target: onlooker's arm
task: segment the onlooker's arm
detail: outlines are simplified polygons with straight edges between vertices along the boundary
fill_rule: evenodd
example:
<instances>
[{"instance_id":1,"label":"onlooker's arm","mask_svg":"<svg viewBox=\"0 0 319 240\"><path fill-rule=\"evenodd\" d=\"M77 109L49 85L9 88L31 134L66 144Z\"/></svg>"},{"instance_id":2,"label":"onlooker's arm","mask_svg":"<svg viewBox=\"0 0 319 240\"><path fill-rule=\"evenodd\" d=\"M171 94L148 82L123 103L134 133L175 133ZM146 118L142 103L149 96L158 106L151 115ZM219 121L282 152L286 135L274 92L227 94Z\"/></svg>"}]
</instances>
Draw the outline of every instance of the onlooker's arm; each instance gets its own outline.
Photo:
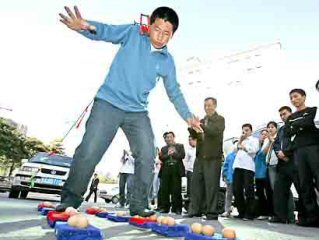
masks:
<instances>
[{"instance_id":1,"label":"onlooker's arm","mask_svg":"<svg viewBox=\"0 0 319 240\"><path fill-rule=\"evenodd\" d=\"M183 144L179 144L177 145L176 146L176 151L172 154L172 158L174 159L181 160L185 157L185 151L184 146Z\"/></svg>"},{"instance_id":2,"label":"onlooker's arm","mask_svg":"<svg viewBox=\"0 0 319 240\"><path fill-rule=\"evenodd\" d=\"M204 134L207 136L217 136L223 133L223 132L225 128L225 121L223 117L222 116L218 116L218 117L214 123L215 124L211 124L204 126L206 125L202 125L202 129L204 130Z\"/></svg>"},{"instance_id":3,"label":"onlooker's arm","mask_svg":"<svg viewBox=\"0 0 319 240\"><path fill-rule=\"evenodd\" d=\"M163 162L169 159L170 157L170 155L168 155L168 147L166 146L161 149L161 154L159 155L159 159Z\"/></svg>"}]
</instances>

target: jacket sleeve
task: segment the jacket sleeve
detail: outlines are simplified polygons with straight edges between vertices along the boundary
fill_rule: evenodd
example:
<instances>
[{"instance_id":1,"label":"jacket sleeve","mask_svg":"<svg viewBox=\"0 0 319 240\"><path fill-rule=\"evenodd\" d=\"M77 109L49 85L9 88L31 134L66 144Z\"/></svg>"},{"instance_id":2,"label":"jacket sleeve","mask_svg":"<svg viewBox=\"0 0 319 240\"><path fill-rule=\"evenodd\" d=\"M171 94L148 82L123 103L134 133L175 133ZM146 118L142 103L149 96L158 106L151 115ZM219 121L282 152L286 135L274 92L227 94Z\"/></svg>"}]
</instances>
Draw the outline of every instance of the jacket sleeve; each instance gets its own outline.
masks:
<instances>
[{"instance_id":1,"label":"jacket sleeve","mask_svg":"<svg viewBox=\"0 0 319 240\"><path fill-rule=\"evenodd\" d=\"M184 146L183 144L179 144L177 145L176 146L176 152L172 154L172 158L178 160L182 160L185 156L185 151Z\"/></svg>"},{"instance_id":2,"label":"jacket sleeve","mask_svg":"<svg viewBox=\"0 0 319 240\"><path fill-rule=\"evenodd\" d=\"M258 152L259 148L259 143L257 139L255 140L256 139L251 139L251 140L246 142L244 146L248 154L254 154Z\"/></svg>"},{"instance_id":3,"label":"jacket sleeve","mask_svg":"<svg viewBox=\"0 0 319 240\"><path fill-rule=\"evenodd\" d=\"M223 117L222 116L218 116L218 117L214 123L213 124L209 124L206 126L205 127L203 123L201 126L203 130L205 135L208 136L217 136L223 133L223 132L225 128L225 121Z\"/></svg>"},{"instance_id":4,"label":"jacket sleeve","mask_svg":"<svg viewBox=\"0 0 319 240\"><path fill-rule=\"evenodd\" d=\"M201 135L194 130L195 129L189 128L188 127L188 131L191 137L197 139L201 138L198 136Z\"/></svg>"},{"instance_id":5,"label":"jacket sleeve","mask_svg":"<svg viewBox=\"0 0 319 240\"><path fill-rule=\"evenodd\" d=\"M278 152L282 150L281 148L280 139L280 134L278 133L274 141L273 148L274 152L275 150L276 156Z\"/></svg>"},{"instance_id":6,"label":"jacket sleeve","mask_svg":"<svg viewBox=\"0 0 319 240\"><path fill-rule=\"evenodd\" d=\"M314 120L316 116L317 108L318 107L313 107L308 109L310 110L306 112L305 112L302 117L290 120L292 129L293 128L296 128L298 132L303 130L304 129L308 129L313 127L314 125Z\"/></svg>"},{"instance_id":7,"label":"jacket sleeve","mask_svg":"<svg viewBox=\"0 0 319 240\"><path fill-rule=\"evenodd\" d=\"M172 57L169 54L169 59L167 65L170 69L167 75L168 76L163 77L163 81L165 89L170 101L172 102L175 108L181 117L185 120L186 120L192 117L193 115L190 111L179 85L176 78L176 73L175 64Z\"/></svg>"},{"instance_id":8,"label":"jacket sleeve","mask_svg":"<svg viewBox=\"0 0 319 240\"><path fill-rule=\"evenodd\" d=\"M292 136L306 129L311 129L315 126L314 121L317 111L317 107L313 107L308 109L310 110L306 112L301 117L295 118L292 117L288 118L285 130L285 135L288 136Z\"/></svg>"},{"instance_id":9,"label":"jacket sleeve","mask_svg":"<svg viewBox=\"0 0 319 240\"><path fill-rule=\"evenodd\" d=\"M168 154L168 147L166 146L161 149L161 153L159 157L159 159L163 162L164 162L170 158L170 156Z\"/></svg>"},{"instance_id":10,"label":"jacket sleeve","mask_svg":"<svg viewBox=\"0 0 319 240\"><path fill-rule=\"evenodd\" d=\"M96 28L96 33L94 34L87 30L78 31L79 33L88 38L92 40L110 42L114 44L120 44L118 43L125 44L127 40L130 33L136 26L131 24L123 25L111 25L98 22L94 21L88 21L89 24L95 26Z\"/></svg>"}]
</instances>

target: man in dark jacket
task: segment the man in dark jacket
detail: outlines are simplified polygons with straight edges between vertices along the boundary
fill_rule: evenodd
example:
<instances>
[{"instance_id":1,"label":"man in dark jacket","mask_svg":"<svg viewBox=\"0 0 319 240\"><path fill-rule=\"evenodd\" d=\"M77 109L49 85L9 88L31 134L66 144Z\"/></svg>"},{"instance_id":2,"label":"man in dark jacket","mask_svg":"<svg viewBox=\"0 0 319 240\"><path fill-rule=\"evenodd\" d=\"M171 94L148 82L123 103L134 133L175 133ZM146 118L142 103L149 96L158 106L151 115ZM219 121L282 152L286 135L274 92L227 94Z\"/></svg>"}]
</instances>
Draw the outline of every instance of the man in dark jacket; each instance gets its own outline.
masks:
<instances>
[{"instance_id":1,"label":"man in dark jacket","mask_svg":"<svg viewBox=\"0 0 319 240\"><path fill-rule=\"evenodd\" d=\"M270 222L289 223L294 223L295 219L294 212L294 206L293 197L290 190L292 182L293 183L299 195L299 183L298 172L296 167L294 163L292 147L292 143L290 137L285 136L284 131L287 126L286 124L280 128L274 143L273 148L276 154L278 159L276 179L274 189L274 211L275 215L270 220ZM283 122L286 123L288 118L292 113L291 107L284 106L279 109L280 116ZM299 214L301 214L301 205L299 209Z\"/></svg>"},{"instance_id":2,"label":"man in dark jacket","mask_svg":"<svg viewBox=\"0 0 319 240\"><path fill-rule=\"evenodd\" d=\"M218 218L218 199L220 179L222 156L223 134L225 127L225 121L223 117L216 112L217 102L215 98L210 97L205 99L204 104L206 115L201 121L201 126L204 132L198 132L193 129L189 129L190 134L197 139L197 147L192 180L191 195L191 203L188 217L199 216L205 214L207 220L214 220Z\"/></svg>"},{"instance_id":3,"label":"man in dark jacket","mask_svg":"<svg viewBox=\"0 0 319 240\"><path fill-rule=\"evenodd\" d=\"M172 132L166 132L163 136L167 145L161 149L161 153L159 157L163 164L160 170L159 176L161 180L160 184L161 192L161 205L160 213L168 213L170 209L170 205L172 207L171 211L175 213L180 215L182 211L181 181L181 179L185 174L185 170L183 160L185 156L185 152L183 144L175 143L175 134ZM170 195L172 200L170 204L170 202Z\"/></svg>"},{"instance_id":4,"label":"man in dark jacket","mask_svg":"<svg viewBox=\"0 0 319 240\"><path fill-rule=\"evenodd\" d=\"M292 114L288 119L286 128L285 129L285 134L290 137L293 143L295 162L297 166L300 182L300 196L302 203L305 208L305 214L297 223L298 225L305 226L319 226L319 209L316 200L315 188L319 189L319 129L316 128L314 120L317 112L317 107L306 107L305 103L306 97L305 91L301 89L294 89L290 91L290 97L291 103L295 106L297 111Z\"/></svg>"},{"instance_id":5,"label":"man in dark jacket","mask_svg":"<svg viewBox=\"0 0 319 240\"><path fill-rule=\"evenodd\" d=\"M93 192L94 194L94 201L96 204L97 200L97 192L98 188L99 180L97 173L95 173L93 179L92 179L90 187L90 191L88 195L85 200L85 201L89 201L89 200L91 196Z\"/></svg>"}]
</instances>

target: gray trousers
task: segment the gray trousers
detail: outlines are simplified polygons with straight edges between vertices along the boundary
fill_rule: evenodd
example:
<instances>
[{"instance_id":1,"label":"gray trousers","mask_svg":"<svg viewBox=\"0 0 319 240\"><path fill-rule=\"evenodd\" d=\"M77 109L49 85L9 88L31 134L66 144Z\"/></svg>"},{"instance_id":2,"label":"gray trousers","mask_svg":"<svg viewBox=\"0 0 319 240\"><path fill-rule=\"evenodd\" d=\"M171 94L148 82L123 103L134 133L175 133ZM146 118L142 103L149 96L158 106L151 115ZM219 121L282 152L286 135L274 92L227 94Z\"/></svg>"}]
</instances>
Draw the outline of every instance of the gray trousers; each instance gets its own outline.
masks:
<instances>
[{"instance_id":1,"label":"gray trousers","mask_svg":"<svg viewBox=\"0 0 319 240\"><path fill-rule=\"evenodd\" d=\"M198 215L203 214L214 216L218 216L218 200L220 184L221 164L221 159L202 159L196 158L193 171L191 187L191 196L190 214Z\"/></svg>"},{"instance_id":2,"label":"gray trousers","mask_svg":"<svg viewBox=\"0 0 319 240\"><path fill-rule=\"evenodd\" d=\"M225 205L224 210L225 208L225 212L230 213L231 211L232 202L233 196L233 187L232 183L227 183L226 192Z\"/></svg>"}]
</instances>

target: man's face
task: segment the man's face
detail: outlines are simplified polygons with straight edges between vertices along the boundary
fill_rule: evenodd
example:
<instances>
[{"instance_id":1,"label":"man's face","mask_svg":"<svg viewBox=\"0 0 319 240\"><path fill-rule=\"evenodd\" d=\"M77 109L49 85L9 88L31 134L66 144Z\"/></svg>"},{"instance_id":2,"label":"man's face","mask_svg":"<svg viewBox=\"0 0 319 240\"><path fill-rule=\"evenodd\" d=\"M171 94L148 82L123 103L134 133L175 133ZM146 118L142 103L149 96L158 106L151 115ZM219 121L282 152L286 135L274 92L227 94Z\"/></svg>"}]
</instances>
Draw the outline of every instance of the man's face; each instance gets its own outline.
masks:
<instances>
[{"instance_id":1,"label":"man's face","mask_svg":"<svg viewBox=\"0 0 319 240\"><path fill-rule=\"evenodd\" d=\"M210 116L214 114L216 109L216 105L215 105L214 101L213 101L210 99L204 102L204 109L207 115Z\"/></svg>"},{"instance_id":2,"label":"man's face","mask_svg":"<svg viewBox=\"0 0 319 240\"><path fill-rule=\"evenodd\" d=\"M154 48L159 49L160 49L166 46L170 39L172 38L173 34L173 25L169 22L159 18L158 18L151 24L150 29L150 41Z\"/></svg>"},{"instance_id":3,"label":"man's face","mask_svg":"<svg viewBox=\"0 0 319 240\"><path fill-rule=\"evenodd\" d=\"M243 135L247 136L245 137L251 136L252 132L250 128L248 127L243 127L242 130Z\"/></svg>"},{"instance_id":4,"label":"man's face","mask_svg":"<svg viewBox=\"0 0 319 240\"><path fill-rule=\"evenodd\" d=\"M302 96L302 95L296 92L294 92L290 94L290 99L293 106L297 108L303 106L305 103L306 96Z\"/></svg>"},{"instance_id":5,"label":"man's face","mask_svg":"<svg viewBox=\"0 0 319 240\"><path fill-rule=\"evenodd\" d=\"M280 116L283 122L286 122L288 118L292 113L290 112L286 109L285 109L281 111L280 112Z\"/></svg>"},{"instance_id":6,"label":"man's face","mask_svg":"<svg viewBox=\"0 0 319 240\"><path fill-rule=\"evenodd\" d=\"M191 147L195 147L196 145L196 139L194 139L190 137L189 138L189 144Z\"/></svg>"},{"instance_id":7,"label":"man's face","mask_svg":"<svg viewBox=\"0 0 319 240\"><path fill-rule=\"evenodd\" d=\"M169 145L174 144L175 138L173 135L173 134L170 133L166 135L165 140L166 144Z\"/></svg>"}]
</instances>

